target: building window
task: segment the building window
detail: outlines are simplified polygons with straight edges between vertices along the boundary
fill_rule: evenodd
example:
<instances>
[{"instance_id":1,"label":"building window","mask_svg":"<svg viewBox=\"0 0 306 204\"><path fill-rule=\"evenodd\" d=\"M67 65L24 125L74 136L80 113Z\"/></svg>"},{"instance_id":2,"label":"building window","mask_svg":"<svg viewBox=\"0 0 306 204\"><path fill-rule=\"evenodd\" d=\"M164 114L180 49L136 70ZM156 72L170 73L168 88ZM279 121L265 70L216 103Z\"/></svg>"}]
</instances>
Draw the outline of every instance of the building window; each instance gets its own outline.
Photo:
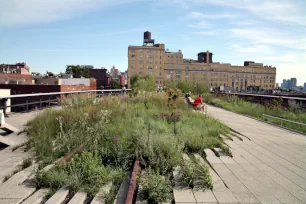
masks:
<instances>
[{"instance_id":1,"label":"building window","mask_svg":"<svg viewBox=\"0 0 306 204\"><path fill-rule=\"evenodd\" d=\"M142 72L139 72L139 75L142 76Z\"/></svg>"},{"instance_id":2,"label":"building window","mask_svg":"<svg viewBox=\"0 0 306 204\"><path fill-rule=\"evenodd\" d=\"M180 75L176 75L176 78L179 79L180 79Z\"/></svg>"},{"instance_id":3,"label":"building window","mask_svg":"<svg viewBox=\"0 0 306 204\"><path fill-rule=\"evenodd\" d=\"M134 65L132 65L129 67L133 69L134 67Z\"/></svg>"},{"instance_id":4,"label":"building window","mask_svg":"<svg viewBox=\"0 0 306 204\"><path fill-rule=\"evenodd\" d=\"M153 69L153 67L151 66L147 66L148 69Z\"/></svg>"},{"instance_id":5,"label":"building window","mask_svg":"<svg viewBox=\"0 0 306 204\"><path fill-rule=\"evenodd\" d=\"M152 50L147 50L147 53L152 53Z\"/></svg>"},{"instance_id":6,"label":"building window","mask_svg":"<svg viewBox=\"0 0 306 204\"><path fill-rule=\"evenodd\" d=\"M132 49L131 52L134 53L135 53L135 49Z\"/></svg>"},{"instance_id":7,"label":"building window","mask_svg":"<svg viewBox=\"0 0 306 204\"><path fill-rule=\"evenodd\" d=\"M143 50L141 49L140 48L139 53L143 53Z\"/></svg>"},{"instance_id":8,"label":"building window","mask_svg":"<svg viewBox=\"0 0 306 204\"><path fill-rule=\"evenodd\" d=\"M144 68L143 65L140 65L139 68L142 69Z\"/></svg>"},{"instance_id":9,"label":"building window","mask_svg":"<svg viewBox=\"0 0 306 204\"><path fill-rule=\"evenodd\" d=\"M152 75L152 72L147 72L147 75Z\"/></svg>"},{"instance_id":10,"label":"building window","mask_svg":"<svg viewBox=\"0 0 306 204\"><path fill-rule=\"evenodd\" d=\"M147 55L147 58L153 58L153 56L151 55Z\"/></svg>"},{"instance_id":11,"label":"building window","mask_svg":"<svg viewBox=\"0 0 306 204\"><path fill-rule=\"evenodd\" d=\"M133 60L131 61L133 65L134 64L136 63L136 60Z\"/></svg>"},{"instance_id":12,"label":"building window","mask_svg":"<svg viewBox=\"0 0 306 204\"><path fill-rule=\"evenodd\" d=\"M138 56L141 58L143 58L143 55Z\"/></svg>"},{"instance_id":13,"label":"building window","mask_svg":"<svg viewBox=\"0 0 306 204\"><path fill-rule=\"evenodd\" d=\"M133 53L131 57L134 58L135 58L136 55L134 54Z\"/></svg>"},{"instance_id":14,"label":"building window","mask_svg":"<svg viewBox=\"0 0 306 204\"><path fill-rule=\"evenodd\" d=\"M139 60L139 64L143 64L143 60Z\"/></svg>"},{"instance_id":15,"label":"building window","mask_svg":"<svg viewBox=\"0 0 306 204\"><path fill-rule=\"evenodd\" d=\"M147 64L153 64L153 61L147 61Z\"/></svg>"},{"instance_id":16,"label":"building window","mask_svg":"<svg viewBox=\"0 0 306 204\"><path fill-rule=\"evenodd\" d=\"M189 66L185 66L185 69L189 69Z\"/></svg>"},{"instance_id":17,"label":"building window","mask_svg":"<svg viewBox=\"0 0 306 204\"><path fill-rule=\"evenodd\" d=\"M177 65L177 69L180 69L180 65Z\"/></svg>"},{"instance_id":18,"label":"building window","mask_svg":"<svg viewBox=\"0 0 306 204\"><path fill-rule=\"evenodd\" d=\"M169 63L168 68L172 68L172 64L171 66Z\"/></svg>"}]
</instances>

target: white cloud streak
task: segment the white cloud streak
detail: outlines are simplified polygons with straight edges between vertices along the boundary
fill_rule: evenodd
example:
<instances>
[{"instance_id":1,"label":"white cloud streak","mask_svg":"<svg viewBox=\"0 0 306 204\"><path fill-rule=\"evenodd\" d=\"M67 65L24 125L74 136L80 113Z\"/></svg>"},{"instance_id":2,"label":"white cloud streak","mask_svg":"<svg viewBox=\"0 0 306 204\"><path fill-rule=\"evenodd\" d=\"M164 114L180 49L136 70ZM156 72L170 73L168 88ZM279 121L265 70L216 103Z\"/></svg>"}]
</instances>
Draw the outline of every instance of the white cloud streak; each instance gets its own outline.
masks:
<instances>
[{"instance_id":1,"label":"white cloud streak","mask_svg":"<svg viewBox=\"0 0 306 204\"><path fill-rule=\"evenodd\" d=\"M291 33L279 32L275 31L275 30L255 28L232 28L234 29L230 29L232 36L240 39L244 39L249 41L250 43L255 44L268 44L277 46L281 46L289 48L297 49L306 50L306 37L302 35L296 34L292 35Z\"/></svg>"},{"instance_id":2,"label":"white cloud streak","mask_svg":"<svg viewBox=\"0 0 306 204\"><path fill-rule=\"evenodd\" d=\"M306 16L303 8L299 7L298 1L286 0L245 0L237 2L237 0L206 0L206 2L215 5L232 8L244 10L257 17L257 18L275 21L280 23L300 25L301 26L306 26ZM200 0L193 0L194 3L198 3L203 2Z\"/></svg>"},{"instance_id":3,"label":"white cloud streak","mask_svg":"<svg viewBox=\"0 0 306 204\"><path fill-rule=\"evenodd\" d=\"M132 2L137 0L118 0L114 1L110 0L0 0L0 26L18 26L22 25L35 24L46 23L55 21L59 20L68 19L73 17L82 15L93 10L107 8L119 4Z\"/></svg>"}]
</instances>

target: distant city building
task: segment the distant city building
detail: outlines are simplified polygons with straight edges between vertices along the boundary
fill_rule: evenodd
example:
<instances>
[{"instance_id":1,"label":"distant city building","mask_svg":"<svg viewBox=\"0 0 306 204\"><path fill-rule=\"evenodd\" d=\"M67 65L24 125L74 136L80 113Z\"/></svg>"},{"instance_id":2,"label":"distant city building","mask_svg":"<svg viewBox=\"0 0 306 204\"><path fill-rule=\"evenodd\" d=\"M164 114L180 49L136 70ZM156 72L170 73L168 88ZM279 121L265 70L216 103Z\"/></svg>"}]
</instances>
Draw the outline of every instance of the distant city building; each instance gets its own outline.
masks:
<instances>
[{"instance_id":1,"label":"distant city building","mask_svg":"<svg viewBox=\"0 0 306 204\"><path fill-rule=\"evenodd\" d=\"M291 88L296 88L297 86L297 79L295 78L291 78Z\"/></svg>"},{"instance_id":2,"label":"distant city building","mask_svg":"<svg viewBox=\"0 0 306 204\"><path fill-rule=\"evenodd\" d=\"M304 83L304 89L303 87L305 93L306 91L306 83Z\"/></svg>"},{"instance_id":3,"label":"distant city building","mask_svg":"<svg viewBox=\"0 0 306 204\"><path fill-rule=\"evenodd\" d=\"M29 67L27 66L25 62L21 62L23 63L9 64L0 64L0 71L1 73L10 74L14 74L27 75L31 75L30 70L29 72Z\"/></svg>"},{"instance_id":4,"label":"distant city building","mask_svg":"<svg viewBox=\"0 0 306 204\"><path fill-rule=\"evenodd\" d=\"M175 52L171 52L167 49L165 49L165 44L155 44L155 41L151 37L151 32L144 32L144 43L140 46L128 46L128 84L130 88L130 80L134 75L144 76L151 75L159 85L163 84L164 80L172 80L177 82L181 80L189 80L202 83L208 88L214 88L222 86L227 87L231 87L232 91L246 91L248 86L258 86L267 89L275 89L276 72L276 68L271 66L265 66L261 63L256 63L252 61L245 61L243 66L233 65L226 63L213 62L213 53L208 51L198 53L198 59L185 59L181 50Z\"/></svg>"},{"instance_id":5,"label":"distant city building","mask_svg":"<svg viewBox=\"0 0 306 204\"><path fill-rule=\"evenodd\" d=\"M279 83L276 83L276 88L279 88Z\"/></svg>"},{"instance_id":6,"label":"distant city building","mask_svg":"<svg viewBox=\"0 0 306 204\"><path fill-rule=\"evenodd\" d=\"M127 85L127 71L123 72L121 72L120 77L120 85L123 86Z\"/></svg>"},{"instance_id":7,"label":"distant city building","mask_svg":"<svg viewBox=\"0 0 306 204\"><path fill-rule=\"evenodd\" d=\"M31 84L35 83L33 81L31 72L29 71L29 67L25 64L27 63L17 63L15 64L0 64L0 84Z\"/></svg>"},{"instance_id":8,"label":"distant city building","mask_svg":"<svg viewBox=\"0 0 306 204\"><path fill-rule=\"evenodd\" d=\"M110 75L112 79L118 79L120 75L120 71L119 70L114 67L116 66L113 66L110 71Z\"/></svg>"},{"instance_id":9,"label":"distant city building","mask_svg":"<svg viewBox=\"0 0 306 204\"><path fill-rule=\"evenodd\" d=\"M295 89L297 86L297 80L296 78L292 78L287 80L285 79L283 79L283 83L281 85L282 88L287 89Z\"/></svg>"},{"instance_id":10,"label":"distant city building","mask_svg":"<svg viewBox=\"0 0 306 204\"><path fill-rule=\"evenodd\" d=\"M89 69L89 75L91 78L95 78L96 80L96 89L108 88L109 85L107 73L107 69L103 68L99 69Z\"/></svg>"},{"instance_id":11,"label":"distant city building","mask_svg":"<svg viewBox=\"0 0 306 204\"><path fill-rule=\"evenodd\" d=\"M11 95L22 94L42 93L61 92L81 91L90 90L95 90L96 84L95 85L95 80L91 80L91 82L90 86L65 85L53 84L55 85L39 85L9 84L0 84L0 89L6 89L10 90L11 94ZM25 97L21 98L17 98L11 101L11 104L14 105L19 104L26 103L26 101L30 103L36 101L36 102L40 99L33 97L31 97L28 99ZM57 100L59 96L57 95L53 95L55 96L46 96L42 97L42 100L52 99ZM23 107L12 107L12 112L17 112L25 110L25 109L24 105ZM39 106L39 104L32 104L28 106L30 110L35 108L35 106ZM45 102L41 105L45 106L48 106L48 102Z\"/></svg>"},{"instance_id":12,"label":"distant city building","mask_svg":"<svg viewBox=\"0 0 306 204\"><path fill-rule=\"evenodd\" d=\"M41 85L61 85L78 86L93 86L94 83L95 87L91 87L95 89L96 89L96 79L92 78L93 79L85 78L43 78L41 79L40 79L38 84Z\"/></svg>"}]
</instances>

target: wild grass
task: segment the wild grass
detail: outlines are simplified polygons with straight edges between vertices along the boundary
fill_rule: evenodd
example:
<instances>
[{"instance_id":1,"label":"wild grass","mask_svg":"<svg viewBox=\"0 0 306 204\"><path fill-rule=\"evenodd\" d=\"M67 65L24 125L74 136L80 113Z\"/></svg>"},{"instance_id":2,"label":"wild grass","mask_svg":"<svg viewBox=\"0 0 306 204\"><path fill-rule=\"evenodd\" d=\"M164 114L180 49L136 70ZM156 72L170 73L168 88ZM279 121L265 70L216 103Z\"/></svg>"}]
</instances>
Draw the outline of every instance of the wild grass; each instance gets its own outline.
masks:
<instances>
[{"instance_id":1,"label":"wild grass","mask_svg":"<svg viewBox=\"0 0 306 204\"><path fill-rule=\"evenodd\" d=\"M149 204L150 203L161 203L167 201L171 201L173 196L172 193L172 188L171 183L169 177L161 175L159 173L152 170L148 170L148 171L141 175L140 179L139 177L139 182L142 188L141 189L141 193L143 197L147 198Z\"/></svg>"},{"instance_id":2,"label":"wild grass","mask_svg":"<svg viewBox=\"0 0 306 204\"><path fill-rule=\"evenodd\" d=\"M306 124L306 114L305 110L298 108L295 104L291 104L289 108L282 107L281 103L282 102L278 100L274 100L271 104L267 105L262 105L239 99L238 97L232 96L216 97L210 94L205 94L204 99L207 103L238 113L251 116L252 117L263 120L295 130L306 133L306 127L288 122L283 122L280 120L275 119L266 117L263 118L263 114L279 117L285 119L291 120L296 122L300 122Z\"/></svg>"},{"instance_id":3,"label":"wild grass","mask_svg":"<svg viewBox=\"0 0 306 204\"><path fill-rule=\"evenodd\" d=\"M190 157L190 160L185 160L181 166L180 171L183 183L191 188L198 190L208 189L212 189L213 185L212 178L210 177L209 170L208 166L204 163L203 163L198 159L194 157Z\"/></svg>"},{"instance_id":4,"label":"wild grass","mask_svg":"<svg viewBox=\"0 0 306 204\"><path fill-rule=\"evenodd\" d=\"M169 105L167 95L147 93L131 97L108 97L97 99L90 95L82 95L77 98L71 97L62 101L63 107L60 111L49 110L30 122L28 130L30 137L30 145L35 149L38 159L43 161L45 165L54 161L63 156L79 145L85 144L84 151L75 155L72 160L63 164L59 164L49 171L37 173L36 182L36 187L48 187L52 189L58 189L64 186L69 186L75 191L81 189L93 195L105 184L110 181L117 184L122 182L124 173L130 170L135 158L139 160L143 168L153 170L147 179L154 178L158 179L169 178L174 168L182 163L182 152L193 153L202 153L205 148L219 147L230 154L228 147L223 144L220 134L227 135L230 131L228 127L211 118L205 118L202 114L193 112L183 99L178 98ZM162 186L158 192L164 191L168 187Z\"/></svg>"}]
</instances>

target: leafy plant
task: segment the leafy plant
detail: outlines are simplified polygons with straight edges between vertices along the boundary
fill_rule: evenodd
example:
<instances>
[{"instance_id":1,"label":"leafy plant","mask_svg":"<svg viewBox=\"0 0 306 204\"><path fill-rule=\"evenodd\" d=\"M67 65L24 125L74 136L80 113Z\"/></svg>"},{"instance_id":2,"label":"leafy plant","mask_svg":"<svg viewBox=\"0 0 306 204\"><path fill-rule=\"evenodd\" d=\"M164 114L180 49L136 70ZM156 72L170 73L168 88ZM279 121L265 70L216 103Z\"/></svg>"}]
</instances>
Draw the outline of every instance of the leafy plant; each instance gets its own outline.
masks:
<instances>
[{"instance_id":1,"label":"leafy plant","mask_svg":"<svg viewBox=\"0 0 306 204\"><path fill-rule=\"evenodd\" d=\"M209 169L208 166L203 163L198 159L191 156L190 160L184 161L185 162L181 165L180 174L181 172L182 181L187 185L192 188L199 189L205 189L209 188L211 189L213 185L212 179L209 173Z\"/></svg>"},{"instance_id":2,"label":"leafy plant","mask_svg":"<svg viewBox=\"0 0 306 204\"><path fill-rule=\"evenodd\" d=\"M166 202L172 199L172 188L171 183L168 177L158 174L158 172L155 172L151 170L150 170L139 177L139 182L141 186L141 194L147 199L149 203L159 203Z\"/></svg>"}]
</instances>

